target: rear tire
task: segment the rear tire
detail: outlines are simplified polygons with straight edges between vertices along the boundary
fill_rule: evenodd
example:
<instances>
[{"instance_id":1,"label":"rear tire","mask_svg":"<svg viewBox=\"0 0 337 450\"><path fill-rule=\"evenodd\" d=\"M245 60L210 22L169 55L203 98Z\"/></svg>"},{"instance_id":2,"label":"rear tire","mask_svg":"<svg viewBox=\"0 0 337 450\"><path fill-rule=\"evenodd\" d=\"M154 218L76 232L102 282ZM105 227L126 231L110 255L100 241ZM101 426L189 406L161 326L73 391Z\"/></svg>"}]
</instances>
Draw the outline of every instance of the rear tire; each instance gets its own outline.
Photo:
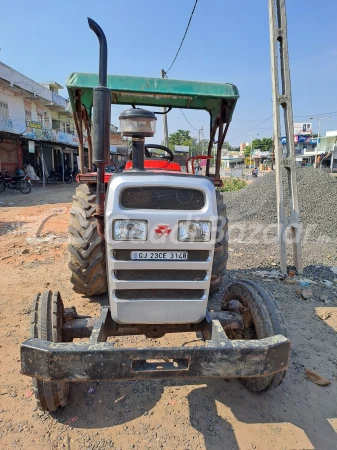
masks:
<instances>
[{"instance_id":1,"label":"rear tire","mask_svg":"<svg viewBox=\"0 0 337 450\"><path fill-rule=\"evenodd\" d=\"M286 337L286 331L282 314L276 301L270 291L269 291L257 283L249 280L242 280L230 285L225 293L221 306L221 310L228 310L238 312L242 315L244 325L243 336L236 337L240 339L261 339L280 334ZM244 378L240 379L247 389L254 392L262 392L276 387L280 385L286 373L286 369L282 371L268 376L249 378ZM239 310L234 310L230 308L230 300L237 300L241 304Z\"/></svg>"},{"instance_id":2,"label":"rear tire","mask_svg":"<svg viewBox=\"0 0 337 450\"><path fill-rule=\"evenodd\" d=\"M47 183L50 184L56 183L55 182L56 180L54 176L49 176L47 179Z\"/></svg>"},{"instance_id":3,"label":"rear tire","mask_svg":"<svg viewBox=\"0 0 337 450\"><path fill-rule=\"evenodd\" d=\"M222 279L227 266L228 254L228 221L226 213L226 206L223 202L223 196L217 189L216 192L217 209L218 217L218 228L216 238L216 243L214 253L212 269L212 280L210 288L210 293L218 291L221 286Z\"/></svg>"},{"instance_id":4,"label":"rear tire","mask_svg":"<svg viewBox=\"0 0 337 450\"><path fill-rule=\"evenodd\" d=\"M33 302L31 316L31 323L30 336L52 342L62 342L63 308L63 303L59 292L46 291L42 294L37 294ZM33 378L33 388L37 402L39 408L44 411L55 411L60 407L64 407L67 403L69 392L69 383L57 382L46 382Z\"/></svg>"},{"instance_id":5,"label":"rear tire","mask_svg":"<svg viewBox=\"0 0 337 450\"><path fill-rule=\"evenodd\" d=\"M70 176L65 176L64 180L66 184L71 184L72 182L72 177Z\"/></svg>"},{"instance_id":6,"label":"rear tire","mask_svg":"<svg viewBox=\"0 0 337 450\"><path fill-rule=\"evenodd\" d=\"M68 248L70 255L69 268L71 272L71 281L75 292L89 296L104 294L107 290L106 266L105 255L105 247L103 239L98 235L97 226L97 220L94 215L96 208L96 185L82 184L76 189L76 193L73 197L73 204L70 211L69 240Z\"/></svg>"},{"instance_id":7,"label":"rear tire","mask_svg":"<svg viewBox=\"0 0 337 450\"><path fill-rule=\"evenodd\" d=\"M31 191L31 186L26 182L22 182L24 183L19 183L19 190L24 194L29 194Z\"/></svg>"},{"instance_id":8,"label":"rear tire","mask_svg":"<svg viewBox=\"0 0 337 450\"><path fill-rule=\"evenodd\" d=\"M5 189L6 188L5 184L1 181L0 182L0 192L3 192Z\"/></svg>"}]
</instances>

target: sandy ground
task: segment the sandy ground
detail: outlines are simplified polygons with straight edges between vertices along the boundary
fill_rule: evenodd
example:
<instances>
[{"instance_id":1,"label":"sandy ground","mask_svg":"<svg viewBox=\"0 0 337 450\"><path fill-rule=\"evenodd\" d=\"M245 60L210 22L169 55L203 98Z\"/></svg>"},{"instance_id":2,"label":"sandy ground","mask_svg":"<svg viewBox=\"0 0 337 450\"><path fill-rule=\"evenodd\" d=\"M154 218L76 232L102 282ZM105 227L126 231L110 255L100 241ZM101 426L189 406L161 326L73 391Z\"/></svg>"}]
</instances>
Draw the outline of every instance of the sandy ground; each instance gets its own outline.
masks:
<instances>
[{"instance_id":1,"label":"sandy ground","mask_svg":"<svg viewBox=\"0 0 337 450\"><path fill-rule=\"evenodd\" d=\"M1 362L0 369L0 449L14 448L31 450L60 449L182 449L302 450L307 449L328 450L337 449L337 353L336 349L337 313L337 301L336 288L327 288L317 284L312 287L313 297L307 301L299 298L295 291L296 286L279 281L262 281L278 298L286 320L288 335L292 341L291 362L286 378L279 388L261 395L251 394L236 380L191 380L133 381L110 383L89 383L72 385L69 405L55 414L44 414L37 409L29 378L20 374L20 343L29 336L29 312L34 294L48 289L60 290L66 307L75 306L80 313L98 315L101 304L107 304L106 297L88 299L74 293L71 288L67 263L67 236L69 201L75 188L76 184L44 189L38 185L29 197L19 193L2 195L0 200L6 204L13 202L16 206L0 208L0 262L1 266L0 331ZM227 281L243 277L254 278L254 267L271 267L277 257L277 247L255 249L235 242L231 246L231 256ZM320 246L315 252L319 251L321 260L314 261L325 266L335 265L335 248ZM304 368L313 370L331 381L330 386L322 387L305 378ZM128 338L128 344L157 345L163 340L168 345L170 338L154 341L144 338ZM307 248L303 250L309 265L313 263L311 250ZM214 307L218 306L221 293L210 300ZM245 258L245 252L254 252L254 261ZM326 321L319 318L321 311L328 312ZM191 340L191 336L182 336L181 343ZM95 388L95 393L88 393L89 386Z\"/></svg>"}]
</instances>

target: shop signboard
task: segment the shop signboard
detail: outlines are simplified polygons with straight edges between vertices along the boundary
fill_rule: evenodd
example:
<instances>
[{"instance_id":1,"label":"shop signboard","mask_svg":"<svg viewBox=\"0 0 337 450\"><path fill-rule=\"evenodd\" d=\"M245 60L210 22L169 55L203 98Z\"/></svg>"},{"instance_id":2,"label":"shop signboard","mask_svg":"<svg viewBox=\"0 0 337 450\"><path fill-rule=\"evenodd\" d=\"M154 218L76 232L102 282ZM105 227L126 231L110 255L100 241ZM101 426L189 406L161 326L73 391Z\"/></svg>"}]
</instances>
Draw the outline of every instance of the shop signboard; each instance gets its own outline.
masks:
<instances>
[{"instance_id":1,"label":"shop signboard","mask_svg":"<svg viewBox=\"0 0 337 450\"><path fill-rule=\"evenodd\" d=\"M305 123L294 123L294 134L297 135L304 135L302 134L308 135L312 134L312 124L307 122Z\"/></svg>"},{"instance_id":2,"label":"shop signboard","mask_svg":"<svg viewBox=\"0 0 337 450\"><path fill-rule=\"evenodd\" d=\"M30 140L29 139L28 144L29 153L35 153L35 142Z\"/></svg>"},{"instance_id":3,"label":"shop signboard","mask_svg":"<svg viewBox=\"0 0 337 450\"><path fill-rule=\"evenodd\" d=\"M189 146L179 145L175 145L175 152L178 153L187 153L188 155L189 151Z\"/></svg>"}]
</instances>

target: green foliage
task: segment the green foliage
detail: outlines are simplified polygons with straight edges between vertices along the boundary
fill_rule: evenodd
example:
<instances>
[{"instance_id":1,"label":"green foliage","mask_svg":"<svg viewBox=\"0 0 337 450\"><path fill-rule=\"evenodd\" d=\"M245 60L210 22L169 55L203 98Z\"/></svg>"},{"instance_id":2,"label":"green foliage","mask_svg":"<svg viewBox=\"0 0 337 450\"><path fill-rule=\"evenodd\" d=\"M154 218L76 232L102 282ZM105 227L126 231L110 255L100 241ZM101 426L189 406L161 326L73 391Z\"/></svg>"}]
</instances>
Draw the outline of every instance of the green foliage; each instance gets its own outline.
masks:
<instances>
[{"instance_id":1,"label":"green foliage","mask_svg":"<svg viewBox=\"0 0 337 450\"><path fill-rule=\"evenodd\" d=\"M261 139L254 139L252 143L252 146L253 150L258 149L259 149L262 151L267 151L273 148L273 142L272 138L263 138Z\"/></svg>"},{"instance_id":2,"label":"green foliage","mask_svg":"<svg viewBox=\"0 0 337 450\"><path fill-rule=\"evenodd\" d=\"M244 150L244 155L249 156L251 151L251 145L250 147L249 145L245 147Z\"/></svg>"},{"instance_id":3,"label":"green foliage","mask_svg":"<svg viewBox=\"0 0 337 450\"><path fill-rule=\"evenodd\" d=\"M222 146L223 149L227 149L229 151L236 150L232 148L228 141L224 141L223 145Z\"/></svg>"},{"instance_id":4,"label":"green foliage","mask_svg":"<svg viewBox=\"0 0 337 450\"><path fill-rule=\"evenodd\" d=\"M186 130L182 130L178 129L176 133L169 134L169 147L173 150L175 149L175 145L182 145L191 147L193 145L193 141L191 136L190 135L190 131Z\"/></svg>"},{"instance_id":5,"label":"green foliage","mask_svg":"<svg viewBox=\"0 0 337 450\"><path fill-rule=\"evenodd\" d=\"M225 192L236 191L245 188L247 185L247 181L243 179L239 178L232 178L230 179L223 179L223 186L218 188L217 189L221 192Z\"/></svg>"}]
</instances>

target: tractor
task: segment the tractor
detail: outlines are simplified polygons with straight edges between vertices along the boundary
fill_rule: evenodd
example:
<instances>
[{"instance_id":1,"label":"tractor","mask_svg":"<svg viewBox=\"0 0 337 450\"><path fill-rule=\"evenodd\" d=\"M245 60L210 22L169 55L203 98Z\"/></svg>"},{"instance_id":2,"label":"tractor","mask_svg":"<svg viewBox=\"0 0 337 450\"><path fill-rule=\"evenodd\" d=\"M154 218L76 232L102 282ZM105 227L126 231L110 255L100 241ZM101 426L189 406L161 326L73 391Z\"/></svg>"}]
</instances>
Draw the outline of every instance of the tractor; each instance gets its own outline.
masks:
<instances>
[{"instance_id":1,"label":"tractor","mask_svg":"<svg viewBox=\"0 0 337 450\"><path fill-rule=\"evenodd\" d=\"M53 411L67 403L69 384L74 382L203 377L239 378L250 391L261 392L280 385L288 366L290 342L287 338L281 312L271 293L262 286L250 280L241 280L230 285L223 294L220 310L210 310L208 303L211 293L219 289L225 274L228 255L228 224L222 196L217 187L223 185L220 176L221 150L239 95L236 85L113 75L107 75L107 42L102 29L92 19L88 19L90 28L97 34L100 46L99 74L74 73L68 78L67 85L79 139L80 172L77 179L78 185L70 212L69 243L71 281L76 292L90 297L108 292L109 307L103 307L98 318L78 314L75 308L65 308L59 292L46 291L35 296L32 309L31 337L21 344L21 372L33 379L34 392L39 406L43 411ZM205 176L194 175L193 161L187 161L185 171L174 159L174 154L170 148L161 145L145 144L145 138L155 136L157 114L143 107L165 108L166 115L172 108L203 109L210 113L210 140L207 155L198 155L193 158L206 159ZM109 164L110 106L115 104L124 104L130 106L120 116L120 132L131 139L132 150L124 172L105 172L105 166ZM196 332L203 338L195 347L118 348L112 343L115 336L143 335L157 339L169 333L181 333ZM96 165L95 172L84 172L83 126L87 132L89 169ZM216 141L215 170L211 173L212 149Z\"/></svg>"}]
</instances>

